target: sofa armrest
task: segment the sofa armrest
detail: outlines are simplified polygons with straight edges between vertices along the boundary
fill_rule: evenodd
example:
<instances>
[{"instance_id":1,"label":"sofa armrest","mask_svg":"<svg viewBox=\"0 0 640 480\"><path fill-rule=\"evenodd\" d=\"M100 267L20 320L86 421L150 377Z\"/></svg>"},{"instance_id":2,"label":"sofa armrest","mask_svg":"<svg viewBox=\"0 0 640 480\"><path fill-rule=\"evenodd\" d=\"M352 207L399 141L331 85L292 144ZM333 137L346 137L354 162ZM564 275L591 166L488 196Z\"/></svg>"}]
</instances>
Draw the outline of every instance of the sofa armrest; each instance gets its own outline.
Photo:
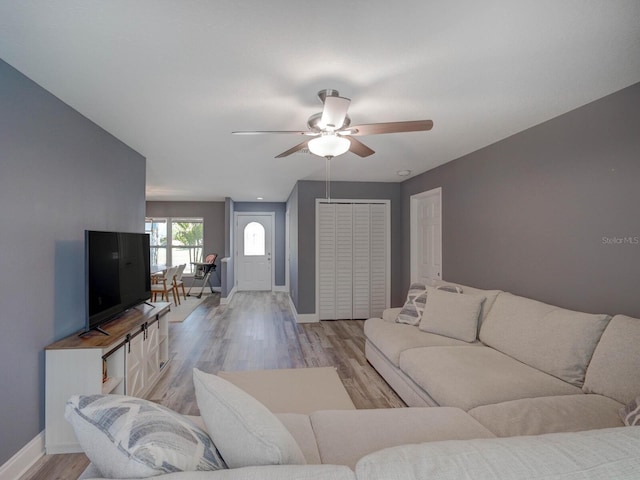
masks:
<instances>
[{"instance_id":1,"label":"sofa armrest","mask_svg":"<svg viewBox=\"0 0 640 480\"><path fill-rule=\"evenodd\" d=\"M384 310L382 316L383 320L387 321L388 322L395 322L396 319L398 315L402 309L402 307L399 307L395 308L391 308Z\"/></svg>"}]
</instances>

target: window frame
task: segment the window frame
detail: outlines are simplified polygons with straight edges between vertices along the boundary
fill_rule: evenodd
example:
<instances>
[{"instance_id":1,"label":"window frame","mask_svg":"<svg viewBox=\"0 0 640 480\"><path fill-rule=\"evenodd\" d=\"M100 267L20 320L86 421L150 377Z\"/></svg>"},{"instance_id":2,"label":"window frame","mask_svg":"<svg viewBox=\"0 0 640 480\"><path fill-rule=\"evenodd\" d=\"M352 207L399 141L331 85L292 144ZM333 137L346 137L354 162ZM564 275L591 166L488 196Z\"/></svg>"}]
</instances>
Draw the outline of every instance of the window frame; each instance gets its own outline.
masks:
<instances>
[{"instance_id":1,"label":"window frame","mask_svg":"<svg viewBox=\"0 0 640 480\"><path fill-rule=\"evenodd\" d=\"M205 223L203 217L176 216L176 217L154 217L145 217L145 233L153 233L153 223L166 223L166 236L164 244L153 244L153 235L151 235L150 248L152 251L152 260L154 255L153 250L156 250L155 258L159 258L159 250L164 249L166 262L165 266L169 267L174 265L175 249L190 249L196 253L193 255L189 254L189 260L178 261L178 264L185 263L187 264L183 275L192 276L195 272L190 262L202 262L204 251L204 233ZM202 225L202 234L199 240L200 244L187 245L176 243L174 237L175 225L179 223L198 223ZM151 230L147 230L147 224L151 224Z\"/></svg>"}]
</instances>

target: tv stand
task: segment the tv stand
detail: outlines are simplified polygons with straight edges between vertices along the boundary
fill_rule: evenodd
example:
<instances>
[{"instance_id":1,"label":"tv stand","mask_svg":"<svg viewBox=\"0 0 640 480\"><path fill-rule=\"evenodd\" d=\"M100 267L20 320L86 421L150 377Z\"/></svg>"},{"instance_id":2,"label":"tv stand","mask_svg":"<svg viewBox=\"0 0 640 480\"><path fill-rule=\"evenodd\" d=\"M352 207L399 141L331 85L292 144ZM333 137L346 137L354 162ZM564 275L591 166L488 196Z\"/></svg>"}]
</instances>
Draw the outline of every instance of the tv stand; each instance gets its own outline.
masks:
<instances>
[{"instance_id":1,"label":"tv stand","mask_svg":"<svg viewBox=\"0 0 640 480\"><path fill-rule=\"evenodd\" d=\"M106 331L100 327L95 327L94 330L105 335L110 336L110 334Z\"/></svg>"},{"instance_id":2,"label":"tv stand","mask_svg":"<svg viewBox=\"0 0 640 480\"><path fill-rule=\"evenodd\" d=\"M115 394L145 397L157 383L170 361L169 352L169 333L167 313L171 304L167 302L159 302L149 305L141 304L100 328L85 332L81 335L74 334L45 347L45 446L47 454L81 452L80 446L70 425L64 418L65 403L73 395Z\"/></svg>"}]
</instances>

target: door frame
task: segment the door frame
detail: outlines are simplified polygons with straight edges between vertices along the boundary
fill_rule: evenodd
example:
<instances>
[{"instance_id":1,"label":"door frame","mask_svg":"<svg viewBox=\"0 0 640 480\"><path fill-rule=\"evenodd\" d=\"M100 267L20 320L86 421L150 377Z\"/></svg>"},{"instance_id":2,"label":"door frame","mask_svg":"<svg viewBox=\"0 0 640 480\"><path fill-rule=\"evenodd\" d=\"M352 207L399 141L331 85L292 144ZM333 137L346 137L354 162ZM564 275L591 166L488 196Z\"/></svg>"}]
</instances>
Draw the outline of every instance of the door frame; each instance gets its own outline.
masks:
<instances>
[{"instance_id":1,"label":"door frame","mask_svg":"<svg viewBox=\"0 0 640 480\"><path fill-rule=\"evenodd\" d=\"M275 283L275 261L276 257L275 252L275 211L269 212L234 212L234 251L233 255L234 261L234 288L238 288L238 257L239 243L238 218L242 216L266 216L270 217L271 229L271 289L269 290L273 291Z\"/></svg>"},{"instance_id":2,"label":"door frame","mask_svg":"<svg viewBox=\"0 0 640 480\"><path fill-rule=\"evenodd\" d=\"M385 199L336 199L316 198L314 214L315 218L315 287L315 317L317 321L320 315L319 308L319 226L319 221L318 208L320 204L349 203L347 204L384 204L386 207L386 222L387 226L386 251L386 283L385 302L388 309L391 304L391 209L391 200Z\"/></svg>"},{"instance_id":3,"label":"door frame","mask_svg":"<svg viewBox=\"0 0 640 480\"><path fill-rule=\"evenodd\" d=\"M440 245L442 246L442 233L444 220L442 216L442 187L438 187L433 189L415 194L410 196L410 282L412 283L418 280L417 256L418 252L418 202L424 198L437 195L440 201L440 208L439 217L441 221L440 236ZM442 247L440 251L440 263L441 267L440 278L443 278Z\"/></svg>"}]
</instances>

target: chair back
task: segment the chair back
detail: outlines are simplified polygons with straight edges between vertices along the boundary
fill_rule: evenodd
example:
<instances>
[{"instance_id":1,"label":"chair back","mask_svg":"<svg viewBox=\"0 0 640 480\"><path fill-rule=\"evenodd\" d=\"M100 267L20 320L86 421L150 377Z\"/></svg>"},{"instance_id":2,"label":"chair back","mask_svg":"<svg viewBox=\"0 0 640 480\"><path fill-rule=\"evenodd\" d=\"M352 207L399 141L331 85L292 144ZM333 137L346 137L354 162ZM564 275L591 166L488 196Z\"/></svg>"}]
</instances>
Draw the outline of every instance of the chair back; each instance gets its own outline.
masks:
<instances>
[{"instance_id":1,"label":"chair back","mask_svg":"<svg viewBox=\"0 0 640 480\"><path fill-rule=\"evenodd\" d=\"M172 283L174 280L174 276L176 275L177 269L179 267L168 267L166 271L165 270L164 280L169 283Z\"/></svg>"},{"instance_id":2,"label":"chair back","mask_svg":"<svg viewBox=\"0 0 640 480\"><path fill-rule=\"evenodd\" d=\"M182 264L178 266L175 274L175 278L176 282L180 282L182 279L183 274L186 267L186 264Z\"/></svg>"}]
</instances>

